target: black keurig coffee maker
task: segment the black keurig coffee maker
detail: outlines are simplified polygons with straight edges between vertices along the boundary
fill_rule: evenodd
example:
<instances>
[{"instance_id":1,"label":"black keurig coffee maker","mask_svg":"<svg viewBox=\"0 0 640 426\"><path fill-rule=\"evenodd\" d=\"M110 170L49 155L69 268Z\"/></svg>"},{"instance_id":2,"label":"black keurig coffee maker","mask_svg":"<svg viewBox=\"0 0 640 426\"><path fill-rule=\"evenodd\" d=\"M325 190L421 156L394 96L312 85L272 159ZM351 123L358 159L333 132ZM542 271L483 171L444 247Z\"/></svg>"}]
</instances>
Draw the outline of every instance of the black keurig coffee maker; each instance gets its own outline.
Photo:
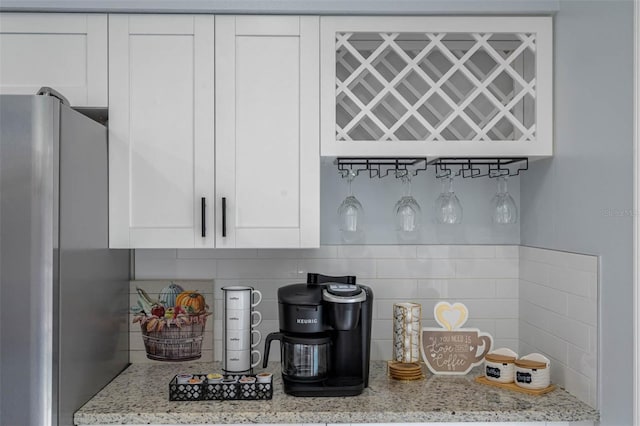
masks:
<instances>
[{"instance_id":1,"label":"black keurig coffee maker","mask_svg":"<svg viewBox=\"0 0 640 426\"><path fill-rule=\"evenodd\" d=\"M285 393L297 396L351 396L360 394L368 385L373 295L371 288L356 284L356 276L334 277L309 273L306 284L295 284L282 287L278 290L280 332L269 334L266 338L263 367L267 366L270 344L275 339L281 342L281 354L282 374Z\"/></svg>"}]
</instances>

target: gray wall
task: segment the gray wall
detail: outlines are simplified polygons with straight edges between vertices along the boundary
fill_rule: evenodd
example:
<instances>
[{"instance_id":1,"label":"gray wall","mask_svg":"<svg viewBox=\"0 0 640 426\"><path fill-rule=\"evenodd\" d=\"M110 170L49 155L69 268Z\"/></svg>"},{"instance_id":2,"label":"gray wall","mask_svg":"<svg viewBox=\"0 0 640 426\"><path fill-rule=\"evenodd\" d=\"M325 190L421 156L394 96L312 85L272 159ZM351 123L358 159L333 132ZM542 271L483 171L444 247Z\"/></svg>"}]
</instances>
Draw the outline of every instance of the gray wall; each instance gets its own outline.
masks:
<instances>
[{"instance_id":1,"label":"gray wall","mask_svg":"<svg viewBox=\"0 0 640 426\"><path fill-rule=\"evenodd\" d=\"M362 204L365 211L365 239L358 243L377 244L520 244L520 224L508 225L494 225L491 221L491 198L496 194L497 184L495 179L483 178L454 178L454 190L463 206L463 222L459 225L441 225L436 223L434 210L435 202L441 190L441 185L436 179L432 168L418 173L412 180L412 194L422 209L422 227L418 239L408 241L399 239L394 229L393 207L402 195L402 185L400 180L390 176L383 178L370 178L365 174L359 175L353 182L353 193ZM348 186L346 179L340 177L337 167L324 161L321 170L321 244L341 244L337 211L338 207L347 194ZM519 177L513 177L508 180L508 189L518 206L520 197Z\"/></svg>"},{"instance_id":2,"label":"gray wall","mask_svg":"<svg viewBox=\"0 0 640 426\"><path fill-rule=\"evenodd\" d=\"M252 13L333 14L409 14L418 13L445 14L460 13L464 14L475 13L509 14L522 13L543 13L558 10L560 0L235 0L231 1L227 0L1 0L0 10L39 11L107 11L130 12L142 11L151 12L174 12Z\"/></svg>"},{"instance_id":3,"label":"gray wall","mask_svg":"<svg viewBox=\"0 0 640 426\"><path fill-rule=\"evenodd\" d=\"M552 160L537 162L521 180L522 213L521 242L525 245L599 255L601 264L599 307L600 335L600 406L603 425L632 425L632 339L633 333L632 232L633 166L632 157L633 101L633 5L630 0L600 1L563 0L555 21L555 154Z\"/></svg>"}]
</instances>

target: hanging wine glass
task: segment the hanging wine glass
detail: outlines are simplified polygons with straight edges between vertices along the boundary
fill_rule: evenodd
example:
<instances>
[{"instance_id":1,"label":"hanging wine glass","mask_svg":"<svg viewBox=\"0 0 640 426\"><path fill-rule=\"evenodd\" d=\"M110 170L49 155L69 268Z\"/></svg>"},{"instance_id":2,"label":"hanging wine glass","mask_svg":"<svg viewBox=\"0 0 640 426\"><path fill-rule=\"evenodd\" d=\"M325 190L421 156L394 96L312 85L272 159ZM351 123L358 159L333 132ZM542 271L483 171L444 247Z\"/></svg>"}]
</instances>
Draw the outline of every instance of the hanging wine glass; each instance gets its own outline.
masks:
<instances>
[{"instance_id":1,"label":"hanging wine glass","mask_svg":"<svg viewBox=\"0 0 640 426\"><path fill-rule=\"evenodd\" d=\"M518 217L518 210L514 200L508 192L507 185L507 176L501 176L497 178L498 189L496 194L492 200L492 217L493 223L500 224L513 224L517 223Z\"/></svg>"},{"instance_id":2,"label":"hanging wine glass","mask_svg":"<svg viewBox=\"0 0 640 426\"><path fill-rule=\"evenodd\" d=\"M362 239L364 235L363 224L364 226L364 210L361 204L353 194L352 191L352 182L356 176L356 172L349 170L346 177L348 184L348 195L341 204L338 209L338 213L339 217L341 234L344 241L350 243L358 241Z\"/></svg>"},{"instance_id":3,"label":"hanging wine glass","mask_svg":"<svg viewBox=\"0 0 640 426\"><path fill-rule=\"evenodd\" d=\"M459 224L462 222L463 210L459 200L453 191L453 179L450 177L440 178L442 185L442 191L437 200L436 201L436 219L439 224Z\"/></svg>"},{"instance_id":4,"label":"hanging wine glass","mask_svg":"<svg viewBox=\"0 0 640 426\"><path fill-rule=\"evenodd\" d=\"M403 195L394 207L395 219L395 228L397 232L402 239L413 239L417 237L421 222L421 208L415 199L411 194L411 176L407 170L398 170L395 177L399 177L402 181L403 191Z\"/></svg>"}]
</instances>

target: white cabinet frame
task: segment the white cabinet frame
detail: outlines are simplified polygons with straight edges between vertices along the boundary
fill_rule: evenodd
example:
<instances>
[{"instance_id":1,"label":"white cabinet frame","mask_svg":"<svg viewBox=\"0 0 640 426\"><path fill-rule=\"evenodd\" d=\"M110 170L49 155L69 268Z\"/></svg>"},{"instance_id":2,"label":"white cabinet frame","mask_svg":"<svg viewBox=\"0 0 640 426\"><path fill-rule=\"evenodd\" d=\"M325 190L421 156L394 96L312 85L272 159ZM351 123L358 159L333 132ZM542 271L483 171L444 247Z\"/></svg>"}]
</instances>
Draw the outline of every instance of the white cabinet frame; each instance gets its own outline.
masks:
<instances>
[{"instance_id":1,"label":"white cabinet frame","mask_svg":"<svg viewBox=\"0 0 640 426\"><path fill-rule=\"evenodd\" d=\"M8 59L3 56L0 71L0 94L23 94L34 95L43 86L49 86L58 91L68 99L73 106L107 107L107 14L85 14L19 13L0 13L0 50L21 56ZM59 52L59 56L54 56L53 51ZM52 51L47 46L56 47ZM32 48L38 49L35 53Z\"/></svg>"},{"instance_id":2,"label":"white cabinet frame","mask_svg":"<svg viewBox=\"0 0 640 426\"><path fill-rule=\"evenodd\" d=\"M110 15L109 48L110 52L109 71L110 86L109 161L109 193L110 197L109 210L109 243L111 248L214 248L214 136L214 16L207 15ZM157 139L133 135L133 128L161 126L168 130L174 124L154 116L150 115L132 101L133 47L134 40L154 39L156 51L148 52L150 60L163 56L161 39L179 41L188 39L193 51L185 52L192 55L191 72L186 76L194 83L187 89L192 95L192 102L182 105L174 105L162 96L166 87L151 88L154 106L162 112L165 120L171 120L173 113L188 107L194 114L181 122L187 129L174 139L155 132ZM145 161L157 180L148 184L155 197L152 202L163 196L161 185L172 185L169 169L166 174L154 158L144 158L135 151L136 144L144 145L143 153L153 157L162 155L164 164L171 160L171 154L180 154L177 144L187 146L193 151L192 158L184 161L190 164L190 175L182 181L184 185L179 187L180 203L170 199L158 200L168 208L189 212L183 224L153 221L152 212L144 215L143 224L136 223L135 216L142 216L135 211L133 188L136 178L143 179L136 184L140 195L144 195L145 187L139 182L146 181L143 173L132 166L133 158ZM201 198L206 201L206 236L202 236ZM139 64L144 64L144 58L137 58ZM144 56L147 52L138 50L139 55ZM170 85L172 76L165 78Z\"/></svg>"},{"instance_id":3,"label":"white cabinet frame","mask_svg":"<svg viewBox=\"0 0 640 426\"><path fill-rule=\"evenodd\" d=\"M319 18L310 16L216 16L216 202L218 207L216 217L216 248L278 248L319 247L319 202L320 182L319 133L319 69L318 56ZM253 60L250 51L257 55L282 55L280 64L270 59L267 67L261 69L259 60ZM221 201L224 196L226 203L226 236L221 235L223 215ZM292 79L284 82L285 77L279 78L278 68ZM278 130L264 121L281 122ZM248 127L265 129L264 133L255 132ZM281 115L288 117L288 121L281 121ZM278 208L281 200L287 206ZM246 81L247 88L237 81ZM271 193L270 198L260 192ZM251 105L255 101L261 108ZM258 46L263 46L263 51L258 51Z\"/></svg>"}]
</instances>

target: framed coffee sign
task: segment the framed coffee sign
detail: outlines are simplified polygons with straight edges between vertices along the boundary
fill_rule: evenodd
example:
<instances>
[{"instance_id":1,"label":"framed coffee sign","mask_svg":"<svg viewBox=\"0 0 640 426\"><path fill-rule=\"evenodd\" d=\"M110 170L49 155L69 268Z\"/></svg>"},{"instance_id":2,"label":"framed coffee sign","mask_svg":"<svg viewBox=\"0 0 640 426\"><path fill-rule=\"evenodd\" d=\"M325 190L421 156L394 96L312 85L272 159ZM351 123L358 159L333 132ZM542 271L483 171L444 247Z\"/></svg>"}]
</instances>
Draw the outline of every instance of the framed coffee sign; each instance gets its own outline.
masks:
<instances>
[{"instance_id":1,"label":"framed coffee sign","mask_svg":"<svg viewBox=\"0 0 640 426\"><path fill-rule=\"evenodd\" d=\"M469 372L473 367L482 363L486 354L490 351L493 343L492 336L475 328L462 328L468 318L468 309L463 303L457 303L439 302L434 308L434 318L441 327L422 327L421 351L423 359L432 373L446 375L463 375Z\"/></svg>"}]
</instances>

